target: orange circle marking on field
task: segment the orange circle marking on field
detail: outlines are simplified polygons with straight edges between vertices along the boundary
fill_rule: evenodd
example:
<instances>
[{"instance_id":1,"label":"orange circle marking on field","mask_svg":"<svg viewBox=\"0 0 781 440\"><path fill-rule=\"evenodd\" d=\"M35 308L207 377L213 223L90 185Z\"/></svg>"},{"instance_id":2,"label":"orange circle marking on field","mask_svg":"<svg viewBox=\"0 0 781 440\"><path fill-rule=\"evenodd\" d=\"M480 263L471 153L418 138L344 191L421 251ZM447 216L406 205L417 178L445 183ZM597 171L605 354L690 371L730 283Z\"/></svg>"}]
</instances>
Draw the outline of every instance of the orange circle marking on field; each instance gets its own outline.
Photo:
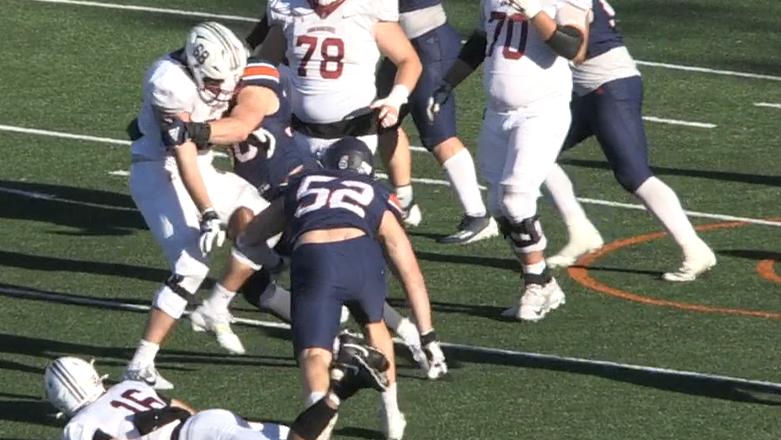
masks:
<instances>
[{"instance_id":1,"label":"orange circle marking on field","mask_svg":"<svg viewBox=\"0 0 781 440\"><path fill-rule=\"evenodd\" d=\"M764 318L769 319L781 320L781 313L757 310L721 307L691 303L687 303L656 298L619 289L605 284L595 279L590 276L588 267L601 258L608 254L629 246L647 242L661 238L668 234L661 232L655 232L626 238L609 243L593 253L583 256L576 262L576 266L571 266L568 270L569 275L580 284L599 293L639 303L702 313L712 313ZM735 228L748 225L744 222L727 222L702 225L694 228L701 232L714 230ZM773 271L771 264L770 273L774 276L773 281L781 281L780 277ZM760 272L764 276L765 272Z\"/></svg>"},{"instance_id":2,"label":"orange circle marking on field","mask_svg":"<svg viewBox=\"0 0 781 440\"><path fill-rule=\"evenodd\" d=\"M774 268L775 260L771 259L761 260L757 265L757 271L760 276L765 279L769 281L781 284L781 276L776 272Z\"/></svg>"}]
</instances>

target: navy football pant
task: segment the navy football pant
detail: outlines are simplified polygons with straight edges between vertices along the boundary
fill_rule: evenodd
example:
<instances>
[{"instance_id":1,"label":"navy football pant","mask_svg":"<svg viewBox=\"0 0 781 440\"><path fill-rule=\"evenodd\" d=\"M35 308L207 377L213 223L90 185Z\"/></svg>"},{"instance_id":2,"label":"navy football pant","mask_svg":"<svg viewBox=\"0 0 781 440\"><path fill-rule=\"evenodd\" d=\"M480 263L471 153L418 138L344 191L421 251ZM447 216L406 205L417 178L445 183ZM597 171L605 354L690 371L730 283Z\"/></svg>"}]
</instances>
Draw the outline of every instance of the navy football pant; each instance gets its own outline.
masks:
<instances>
[{"instance_id":1,"label":"navy football pant","mask_svg":"<svg viewBox=\"0 0 781 440\"><path fill-rule=\"evenodd\" d=\"M387 291L384 256L380 244L367 235L353 239L330 243L303 244L294 249L291 260L291 309L294 352L297 356L303 349L316 347L331 350L340 325L341 308L344 304L360 325L381 322Z\"/></svg>"},{"instance_id":2,"label":"navy football pant","mask_svg":"<svg viewBox=\"0 0 781 440\"><path fill-rule=\"evenodd\" d=\"M452 137L456 136L456 108L454 95L443 105L434 123L429 123L426 114L428 100L439 86L444 76L456 60L461 46L460 35L447 23L411 40L423 66L422 74L406 105L402 107L399 122L410 112L424 147L431 151L435 146ZM396 68L390 60L384 59L380 66L377 76L378 97L384 97L390 92L396 73Z\"/></svg>"},{"instance_id":3,"label":"navy football pant","mask_svg":"<svg viewBox=\"0 0 781 440\"><path fill-rule=\"evenodd\" d=\"M642 117L643 85L641 77L636 76L615 80L604 84L587 95L575 97L571 103L572 122L562 150L570 149L590 136L595 135L619 183L630 193L634 193L643 182L653 175L649 164L647 142Z\"/></svg>"}]
</instances>

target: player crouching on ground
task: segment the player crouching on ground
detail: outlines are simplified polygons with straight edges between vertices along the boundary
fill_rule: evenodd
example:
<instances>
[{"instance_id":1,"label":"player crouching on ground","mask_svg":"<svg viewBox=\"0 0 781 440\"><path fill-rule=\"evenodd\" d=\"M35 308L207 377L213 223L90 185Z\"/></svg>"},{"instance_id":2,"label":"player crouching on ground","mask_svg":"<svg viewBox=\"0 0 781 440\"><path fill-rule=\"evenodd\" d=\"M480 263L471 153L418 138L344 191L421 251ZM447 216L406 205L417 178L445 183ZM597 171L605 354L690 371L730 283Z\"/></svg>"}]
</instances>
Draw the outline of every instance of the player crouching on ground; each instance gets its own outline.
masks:
<instances>
[{"instance_id":1,"label":"player crouching on ground","mask_svg":"<svg viewBox=\"0 0 781 440\"><path fill-rule=\"evenodd\" d=\"M323 158L325 170L300 174L291 179L284 197L278 198L248 226L238 240L237 250L256 263L268 267L281 266L283 260L267 246L265 239L287 227L293 247L291 260L292 324L295 355L302 367L308 404L318 399L328 390L327 369L331 359L331 347L338 331L341 308L344 304L364 329L370 343L380 349L390 361L388 375L391 386L383 393L381 417L387 439L402 439L406 422L397 404L393 343L383 320L383 307L387 291L383 250L393 265L410 301L419 323L432 329L422 336L429 360L438 369L446 372L446 364L430 322L430 306L424 280L407 236L399 220L400 210L391 197L390 192L373 179L372 153L364 143L353 137L346 137L327 149Z\"/></svg>"},{"instance_id":2,"label":"player crouching on ground","mask_svg":"<svg viewBox=\"0 0 781 440\"><path fill-rule=\"evenodd\" d=\"M222 409L212 409L196 412L183 402L163 397L143 382L126 380L105 390L103 379L89 362L73 357L60 357L47 366L44 376L45 397L48 401L70 419L63 432L62 440L129 440L133 439L160 440L313 440L319 437L336 414L341 403L363 388L373 388L381 392L388 387L386 372L389 362L377 349L352 341L343 343L330 371L330 384L326 395L299 415L290 427L276 424L250 422L232 412Z\"/></svg>"}]
</instances>

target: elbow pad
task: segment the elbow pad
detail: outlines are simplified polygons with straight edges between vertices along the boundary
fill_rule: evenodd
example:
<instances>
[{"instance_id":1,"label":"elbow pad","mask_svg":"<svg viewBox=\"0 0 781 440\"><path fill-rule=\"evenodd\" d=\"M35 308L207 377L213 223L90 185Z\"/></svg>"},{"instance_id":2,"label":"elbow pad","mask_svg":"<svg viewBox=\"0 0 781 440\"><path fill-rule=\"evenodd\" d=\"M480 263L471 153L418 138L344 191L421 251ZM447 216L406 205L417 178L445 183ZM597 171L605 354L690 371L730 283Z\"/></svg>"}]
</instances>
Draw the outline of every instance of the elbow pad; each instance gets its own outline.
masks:
<instances>
[{"instance_id":1,"label":"elbow pad","mask_svg":"<svg viewBox=\"0 0 781 440\"><path fill-rule=\"evenodd\" d=\"M553 34L545 43L552 49L561 56L571 60L577 56L580 47L583 42L583 35L578 29L572 26L565 26L557 25L556 31Z\"/></svg>"}]
</instances>

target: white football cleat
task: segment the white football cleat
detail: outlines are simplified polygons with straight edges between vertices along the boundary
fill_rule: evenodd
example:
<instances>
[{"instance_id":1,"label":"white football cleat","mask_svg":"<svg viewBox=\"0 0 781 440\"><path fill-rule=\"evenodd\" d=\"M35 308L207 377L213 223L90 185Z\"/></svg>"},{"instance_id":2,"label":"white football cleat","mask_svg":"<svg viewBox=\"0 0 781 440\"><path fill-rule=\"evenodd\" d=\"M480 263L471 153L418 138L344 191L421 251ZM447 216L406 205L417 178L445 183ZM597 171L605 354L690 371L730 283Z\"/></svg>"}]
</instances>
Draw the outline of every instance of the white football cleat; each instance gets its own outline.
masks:
<instances>
[{"instance_id":1,"label":"white football cleat","mask_svg":"<svg viewBox=\"0 0 781 440\"><path fill-rule=\"evenodd\" d=\"M206 301L202 305L198 306L190 315L191 324L194 331L199 332L208 331L214 333L220 346L224 348L232 354L244 354L246 351L238 336L234 333L230 326L232 317L227 310L216 310L210 307Z\"/></svg>"},{"instance_id":2,"label":"white football cleat","mask_svg":"<svg viewBox=\"0 0 781 440\"><path fill-rule=\"evenodd\" d=\"M386 440L402 440L407 423L404 414L399 411L388 413L382 405L379 414L382 430L385 436Z\"/></svg>"},{"instance_id":3,"label":"white football cleat","mask_svg":"<svg viewBox=\"0 0 781 440\"><path fill-rule=\"evenodd\" d=\"M153 364L143 366L130 364L128 366L123 375L123 380L127 380L143 382L157 390L170 390L174 388L174 385L169 381L162 377Z\"/></svg>"},{"instance_id":4,"label":"white football cleat","mask_svg":"<svg viewBox=\"0 0 781 440\"><path fill-rule=\"evenodd\" d=\"M673 282L687 282L694 281L701 274L709 270L716 265L717 261L716 257L712 250L703 242L698 249L686 257L682 265L675 271L662 274L662 280Z\"/></svg>"},{"instance_id":5,"label":"white football cleat","mask_svg":"<svg viewBox=\"0 0 781 440\"><path fill-rule=\"evenodd\" d=\"M417 227L421 223L422 219L422 213L420 208L418 204L413 201L406 207L402 207L403 214L402 215L402 220L405 227Z\"/></svg>"},{"instance_id":6,"label":"white football cleat","mask_svg":"<svg viewBox=\"0 0 781 440\"><path fill-rule=\"evenodd\" d=\"M546 259L547 266L551 268L564 267L568 267L574 264L582 256L598 249L603 246L604 242L598 230L589 221L588 223L574 228L570 231L570 238L568 243L556 254Z\"/></svg>"},{"instance_id":7,"label":"white football cleat","mask_svg":"<svg viewBox=\"0 0 781 440\"><path fill-rule=\"evenodd\" d=\"M529 284L525 286L523 295L521 297L518 305L507 309L501 313L502 317L534 322L538 321L544 318L547 313L558 308L566 302L565 294L553 277L547 284L543 286L538 284Z\"/></svg>"}]
</instances>

